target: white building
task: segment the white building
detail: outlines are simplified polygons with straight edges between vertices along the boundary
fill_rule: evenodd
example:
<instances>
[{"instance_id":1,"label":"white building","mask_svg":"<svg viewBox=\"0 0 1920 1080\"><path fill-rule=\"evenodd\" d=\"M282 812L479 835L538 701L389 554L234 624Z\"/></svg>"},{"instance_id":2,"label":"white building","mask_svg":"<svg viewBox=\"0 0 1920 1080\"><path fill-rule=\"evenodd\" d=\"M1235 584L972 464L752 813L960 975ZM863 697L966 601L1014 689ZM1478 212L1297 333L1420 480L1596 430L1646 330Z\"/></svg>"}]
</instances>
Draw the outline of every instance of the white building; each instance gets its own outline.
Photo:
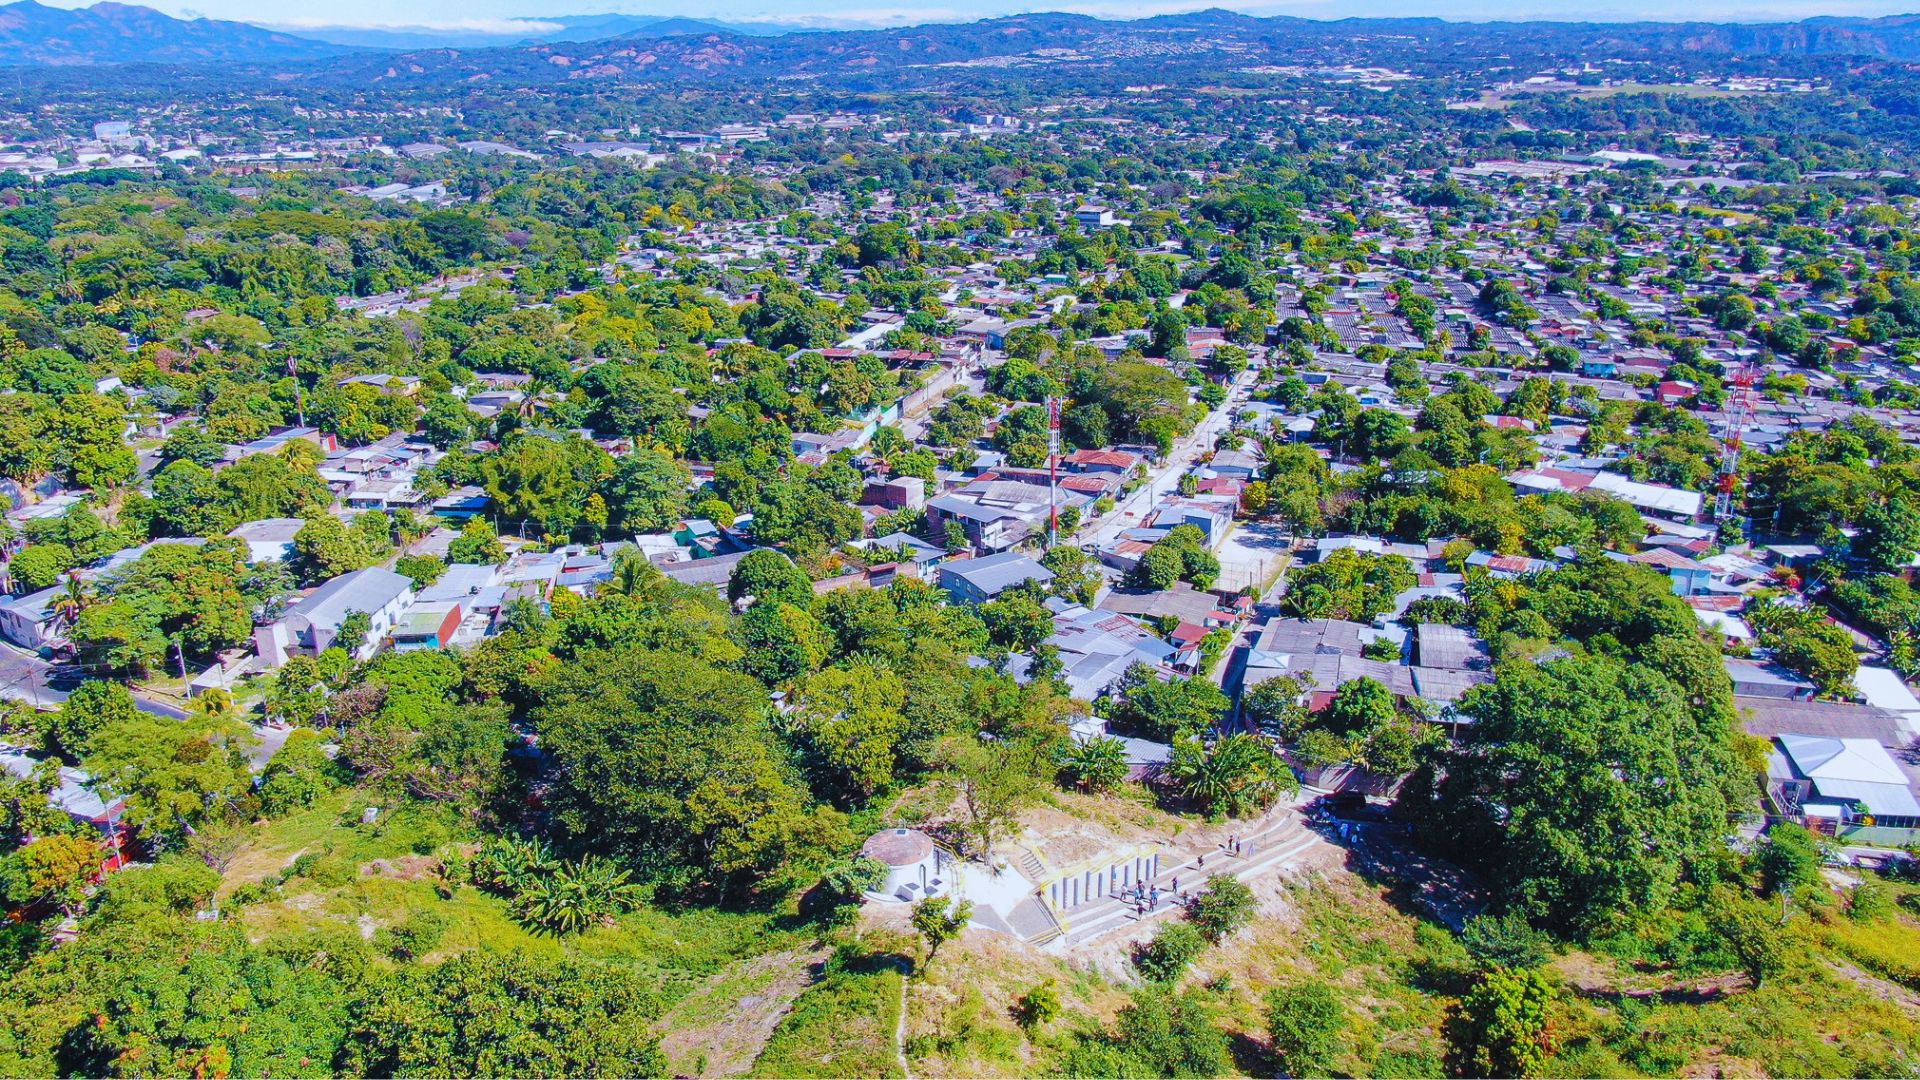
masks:
<instances>
[{"instance_id":1,"label":"white building","mask_svg":"<svg viewBox=\"0 0 1920 1080\"><path fill-rule=\"evenodd\" d=\"M281 667L293 653L316 654L338 643L360 660L372 657L416 598L410 579L376 566L333 578L298 603L277 621L255 628L255 646L261 658L269 667ZM364 639L357 642L335 641L348 616L356 612L366 613L372 622Z\"/></svg>"}]
</instances>

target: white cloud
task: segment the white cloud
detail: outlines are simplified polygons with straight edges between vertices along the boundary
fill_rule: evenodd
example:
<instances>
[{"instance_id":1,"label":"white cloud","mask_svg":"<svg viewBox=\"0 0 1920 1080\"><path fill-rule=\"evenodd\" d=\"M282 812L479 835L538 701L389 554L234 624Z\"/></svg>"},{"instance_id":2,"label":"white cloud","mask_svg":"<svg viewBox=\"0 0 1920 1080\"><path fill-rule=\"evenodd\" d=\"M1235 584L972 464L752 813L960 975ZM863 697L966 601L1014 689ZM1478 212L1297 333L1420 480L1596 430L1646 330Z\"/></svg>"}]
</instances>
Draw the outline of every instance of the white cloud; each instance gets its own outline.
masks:
<instances>
[{"instance_id":1,"label":"white cloud","mask_svg":"<svg viewBox=\"0 0 1920 1080\"><path fill-rule=\"evenodd\" d=\"M968 22L983 18L997 17L1005 12L986 15L976 11L922 7L918 8L841 8L820 12L766 12L736 15L720 13L698 16L742 24L767 23L823 28L842 28L846 29L911 26L925 24Z\"/></svg>"},{"instance_id":2,"label":"white cloud","mask_svg":"<svg viewBox=\"0 0 1920 1080\"><path fill-rule=\"evenodd\" d=\"M1054 7L1046 9L1091 16L1104 19L1134 19L1218 9L1229 10L1251 15L1271 14L1305 8L1326 6L1327 0L1260 0L1254 3L1223 2L1219 0L1068 0Z\"/></svg>"},{"instance_id":3,"label":"white cloud","mask_svg":"<svg viewBox=\"0 0 1920 1080\"><path fill-rule=\"evenodd\" d=\"M507 36L523 36L545 34L565 29L562 24L529 19L509 18L468 18L448 20L422 20L403 22L391 22L375 20L351 20L335 18L296 17L262 24L282 30L359 29L397 31L440 32L456 31Z\"/></svg>"}]
</instances>

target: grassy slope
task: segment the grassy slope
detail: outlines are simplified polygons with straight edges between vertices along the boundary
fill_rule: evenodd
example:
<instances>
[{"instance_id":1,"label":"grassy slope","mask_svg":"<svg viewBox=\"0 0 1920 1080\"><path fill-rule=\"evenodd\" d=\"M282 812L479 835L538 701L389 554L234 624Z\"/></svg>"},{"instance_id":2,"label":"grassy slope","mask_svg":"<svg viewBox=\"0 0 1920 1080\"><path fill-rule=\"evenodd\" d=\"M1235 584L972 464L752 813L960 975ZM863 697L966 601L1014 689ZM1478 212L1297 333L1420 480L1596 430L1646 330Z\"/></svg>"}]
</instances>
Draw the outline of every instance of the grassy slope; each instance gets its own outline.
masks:
<instances>
[{"instance_id":1,"label":"grassy slope","mask_svg":"<svg viewBox=\"0 0 1920 1080\"><path fill-rule=\"evenodd\" d=\"M306 869L286 882L277 896L243 907L239 916L254 940L325 930L356 932L367 938L424 910L446 917L447 930L424 959L434 961L474 948L559 954L628 966L659 981L663 1001L671 1005L738 960L806 945L812 936L780 927L778 915L694 909L679 915L646 905L620 918L617 923L562 940L529 932L511 918L503 901L470 886L457 887L449 899L439 894L431 856L473 838L464 824L431 808L406 807L371 826L358 825L366 794L343 790L307 810L267 824L227 869L225 892L279 873L299 859Z\"/></svg>"},{"instance_id":2,"label":"grassy slope","mask_svg":"<svg viewBox=\"0 0 1920 1080\"><path fill-rule=\"evenodd\" d=\"M896 1077L901 1075L895 1048L903 976L901 954L880 951L850 957L847 951L830 963L826 977L800 995L772 1035L752 1069L753 1076L779 1078L846 1077ZM888 943L883 937L868 945Z\"/></svg>"}]
</instances>

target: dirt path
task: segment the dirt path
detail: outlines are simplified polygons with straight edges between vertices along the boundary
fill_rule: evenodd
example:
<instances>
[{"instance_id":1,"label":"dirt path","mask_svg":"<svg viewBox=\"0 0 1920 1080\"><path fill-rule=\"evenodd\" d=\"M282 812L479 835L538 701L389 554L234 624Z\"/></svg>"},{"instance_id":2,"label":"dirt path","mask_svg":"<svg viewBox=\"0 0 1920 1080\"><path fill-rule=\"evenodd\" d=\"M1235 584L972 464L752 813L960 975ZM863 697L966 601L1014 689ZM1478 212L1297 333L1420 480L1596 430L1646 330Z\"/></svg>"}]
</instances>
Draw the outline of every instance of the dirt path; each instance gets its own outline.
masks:
<instances>
[{"instance_id":1,"label":"dirt path","mask_svg":"<svg viewBox=\"0 0 1920 1080\"><path fill-rule=\"evenodd\" d=\"M677 1074L698 1077L733 1077L747 1074L776 1027L787 1014L796 998L817 979L829 951L823 948L795 950L741 960L717 974L677 1004L653 1026L661 1036L661 1049Z\"/></svg>"},{"instance_id":2,"label":"dirt path","mask_svg":"<svg viewBox=\"0 0 1920 1080\"><path fill-rule=\"evenodd\" d=\"M1837 975L1854 983L1884 999L1910 1010L1920 1009L1920 995L1899 984L1872 974L1850 962L1827 960L1827 964Z\"/></svg>"},{"instance_id":3,"label":"dirt path","mask_svg":"<svg viewBox=\"0 0 1920 1080\"><path fill-rule=\"evenodd\" d=\"M908 1002L908 995L911 984L910 974L903 972L898 1014L894 1036L897 1060L903 1077L907 1080L912 1080L913 1076L905 1051Z\"/></svg>"}]
</instances>

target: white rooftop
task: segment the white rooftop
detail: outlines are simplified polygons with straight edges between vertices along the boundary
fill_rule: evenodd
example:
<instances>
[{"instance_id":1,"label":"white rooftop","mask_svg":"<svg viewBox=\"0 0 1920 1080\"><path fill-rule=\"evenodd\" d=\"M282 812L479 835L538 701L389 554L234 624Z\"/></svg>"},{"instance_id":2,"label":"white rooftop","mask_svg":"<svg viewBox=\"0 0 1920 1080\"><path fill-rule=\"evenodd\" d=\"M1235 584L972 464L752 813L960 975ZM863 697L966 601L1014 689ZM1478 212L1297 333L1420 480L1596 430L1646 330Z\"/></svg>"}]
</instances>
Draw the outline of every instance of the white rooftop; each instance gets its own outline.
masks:
<instances>
[{"instance_id":1,"label":"white rooftop","mask_svg":"<svg viewBox=\"0 0 1920 1080\"><path fill-rule=\"evenodd\" d=\"M1823 799L1860 802L1876 815L1920 817L1920 802L1916 802L1906 777L1883 746L1872 739L1838 738L1785 734L1777 737L1783 751L1799 774L1812 782L1816 794Z\"/></svg>"}]
</instances>

